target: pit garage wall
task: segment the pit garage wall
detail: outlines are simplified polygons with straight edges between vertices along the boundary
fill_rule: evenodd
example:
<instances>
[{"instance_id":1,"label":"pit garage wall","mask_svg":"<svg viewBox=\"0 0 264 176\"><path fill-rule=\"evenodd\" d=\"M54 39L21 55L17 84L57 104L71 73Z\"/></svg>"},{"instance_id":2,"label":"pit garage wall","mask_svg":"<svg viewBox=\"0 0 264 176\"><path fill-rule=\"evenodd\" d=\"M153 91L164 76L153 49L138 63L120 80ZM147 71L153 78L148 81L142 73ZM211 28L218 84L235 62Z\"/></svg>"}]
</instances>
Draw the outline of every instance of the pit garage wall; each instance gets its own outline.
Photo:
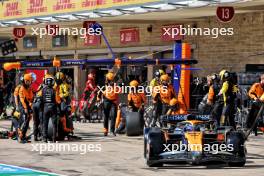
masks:
<instances>
[{"instance_id":1,"label":"pit garage wall","mask_svg":"<svg viewBox=\"0 0 264 176\"><path fill-rule=\"evenodd\" d=\"M184 40L194 45L194 58L199 59L199 64L195 66L205 69L203 71L195 72L200 76L204 76L210 73L218 71L223 68L229 68L233 71L245 71L245 64L250 63L255 63L257 64L262 62L263 55L252 57L248 56L254 54L264 51L264 12L257 12L259 13L236 14L232 22L224 24L219 22L215 16L211 17L206 17L201 21L185 23L184 25L195 25L200 28L229 27L234 27L234 36L220 36L215 39L209 36L186 36ZM105 23L107 24L102 23L109 42L113 48L122 47L128 48L131 47L147 46L166 45L172 45L172 42L162 42L160 38L162 25L171 24L176 24L179 22L160 22L144 24L132 21L131 24ZM25 52L32 53L32 52L42 50L44 54L45 51L68 50L72 50L71 54L77 49L86 49L107 48L103 40L100 46L94 46L88 47L83 45L83 39L79 38L80 37L69 36L69 46L67 47L52 48L51 43L51 37L46 35L43 39L38 39L38 49L23 49L23 41L20 39L18 43L19 51L23 52L17 55L21 55ZM122 45L120 43L120 36L119 32L121 28L126 28L129 27L139 27L140 31L140 42L138 43ZM147 27L152 25L153 27L152 33L147 31ZM1 33L2 30L8 30L5 28L0 28L0 37L4 37ZM73 27L81 27L83 24L79 24ZM53 55L50 51L48 55Z\"/></svg>"},{"instance_id":2,"label":"pit garage wall","mask_svg":"<svg viewBox=\"0 0 264 176\"><path fill-rule=\"evenodd\" d=\"M217 72L223 68L228 69L232 71L241 72L245 71L245 64L264 64L263 55L251 57L249 56L259 53L264 53L264 13L262 12L260 13L252 13L240 15L236 15L232 21L232 22L225 24L217 22L214 17L209 18L202 22L197 22L197 27L201 27L201 28L210 26L211 28L218 27L230 27L234 28L234 36L221 36L216 39L209 37L204 36L194 37L186 37L186 41L188 41L193 44L196 45L196 49L194 49L194 58L198 58L199 64L195 66L205 69L195 73L201 76L204 76L210 73Z\"/></svg>"}]
</instances>

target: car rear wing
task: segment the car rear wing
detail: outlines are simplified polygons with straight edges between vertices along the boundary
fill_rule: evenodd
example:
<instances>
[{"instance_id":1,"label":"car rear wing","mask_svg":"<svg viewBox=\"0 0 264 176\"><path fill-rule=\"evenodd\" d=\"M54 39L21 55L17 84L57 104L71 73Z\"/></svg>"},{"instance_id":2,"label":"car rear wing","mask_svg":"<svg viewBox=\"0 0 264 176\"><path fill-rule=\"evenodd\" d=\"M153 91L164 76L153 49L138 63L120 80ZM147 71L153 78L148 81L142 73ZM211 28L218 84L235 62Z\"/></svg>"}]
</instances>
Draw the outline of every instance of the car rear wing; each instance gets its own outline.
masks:
<instances>
[{"instance_id":1,"label":"car rear wing","mask_svg":"<svg viewBox=\"0 0 264 176\"><path fill-rule=\"evenodd\" d=\"M179 115L163 115L161 116L161 120L164 124L164 122L169 123L175 123L188 120L193 120L208 121L210 120L210 115L201 115L185 114L181 114Z\"/></svg>"}]
</instances>

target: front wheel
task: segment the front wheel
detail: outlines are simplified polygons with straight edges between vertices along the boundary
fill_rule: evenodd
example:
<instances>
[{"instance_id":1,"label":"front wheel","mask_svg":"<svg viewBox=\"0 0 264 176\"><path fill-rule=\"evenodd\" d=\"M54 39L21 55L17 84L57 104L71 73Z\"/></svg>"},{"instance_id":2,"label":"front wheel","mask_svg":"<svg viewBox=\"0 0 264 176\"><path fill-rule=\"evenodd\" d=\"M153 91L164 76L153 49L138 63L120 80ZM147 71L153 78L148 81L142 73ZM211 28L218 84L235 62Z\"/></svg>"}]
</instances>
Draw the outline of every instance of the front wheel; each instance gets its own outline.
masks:
<instances>
[{"instance_id":1,"label":"front wheel","mask_svg":"<svg viewBox=\"0 0 264 176\"><path fill-rule=\"evenodd\" d=\"M158 128L151 128L147 136L147 138L143 137L146 139L146 145L144 145L145 149L144 148L145 152L146 164L150 167L162 167L163 165L163 163L159 162L159 154L163 152L163 145L165 141L162 131Z\"/></svg>"}]
</instances>

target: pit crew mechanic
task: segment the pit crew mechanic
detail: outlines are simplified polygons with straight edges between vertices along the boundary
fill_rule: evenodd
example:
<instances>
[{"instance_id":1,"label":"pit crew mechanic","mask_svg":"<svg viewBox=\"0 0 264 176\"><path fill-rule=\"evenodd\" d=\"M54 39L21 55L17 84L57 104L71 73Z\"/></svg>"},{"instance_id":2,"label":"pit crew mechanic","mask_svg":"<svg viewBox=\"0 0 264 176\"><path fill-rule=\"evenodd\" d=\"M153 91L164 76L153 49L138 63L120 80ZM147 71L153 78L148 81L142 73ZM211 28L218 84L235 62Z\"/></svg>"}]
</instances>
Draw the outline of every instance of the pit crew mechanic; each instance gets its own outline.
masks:
<instances>
[{"instance_id":1,"label":"pit crew mechanic","mask_svg":"<svg viewBox=\"0 0 264 176\"><path fill-rule=\"evenodd\" d=\"M45 87L39 92L40 98L43 103L43 133L42 131L43 137L43 142L47 142L48 140L48 126L50 117L52 119L53 127L53 132L52 141L54 142L56 141L57 127L58 120L57 117L57 107L58 103L56 100L60 99L57 97L59 96L54 88L55 81L52 75L45 75L44 81Z\"/></svg>"},{"instance_id":2,"label":"pit crew mechanic","mask_svg":"<svg viewBox=\"0 0 264 176\"><path fill-rule=\"evenodd\" d=\"M170 79L168 75L166 74L165 74L160 77L160 85L154 87L152 96L153 98L154 107L153 120L151 124L153 126L155 126L158 119L161 115L165 115L169 108L169 105L170 101L172 98L176 98L176 95L173 86L169 83Z\"/></svg>"},{"instance_id":3,"label":"pit crew mechanic","mask_svg":"<svg viewBox=\"0 0 264 176\"><path fill-rule=\"evenodd\" d=\"M100 101L101 98L103 98L104 119L104 124L103 122L104 130L103 128L104 136L106 136L108 135L110 114L112 115L111 119L110 128L110 133L112 136L116 136L115 131L115 125L117 113L118 97L118 91L117 93L114 79L115 81L115 74L111 71L110 71L106 74L105 79L106 79L105 84L106 84L105 88L106 88L103 92L103 93L100 91L97 98L97 101Z\"/></svg>"},{"instance_id":4,"label":"pit crew mechanic","mask_svg":"<svg viewBox=\"0 0 264 176\"><path fill-rule=\"evenodd\" d=\"M251 108L247 117L246 124L246 126L247 130L251 130L249 129L253 128L253 124L256 119L256 118L261 106L261 102L264 102L264 75L263 73L260 77L260 82L256 83L253 84L250 89L248 93L248 95L252 102Z\"/></svg>"},{"instance_id":5,"label":"pit crew mechanic","mask_svg":"<svg viewBox=\"0 0 264 176\"><path fill-rule=\"evenodd\" d=\"M139 82L136 80L132 80L129 85L130 85L130 89L131 91L128 95L128 107L134 112L140 112L141 116L141 126L143 130L144 122L144 116L143 118L144 112L144 104L146 104L146 98L144 93L140 93L138 90ZM126 121L125 116L125 112L120 112L124 110L120 106L120 110L118 112L116 121L116 125L117 129L116 128L116 133L120 133L125 129Z\"/></svg>"},{"instance_id":6,"label":"pit crew mechanic","mask_svg":"<svg viewBox=\"0 0 264 176\"><path fill-rule=\"evenodd\" d=\"M19 106L20 112L22 116L24 124L21 129L23 133L19 134L19 142L23 143L26 142L26 133L28 129L30 120L32 115L32 108L33 98L34 96L33 91L31 87L32 81L34 80L32 76L33 75L29 73L24 75L24 80L22 85L19 90L19 94L20 104Z\"/></svg>"}]
</instances>

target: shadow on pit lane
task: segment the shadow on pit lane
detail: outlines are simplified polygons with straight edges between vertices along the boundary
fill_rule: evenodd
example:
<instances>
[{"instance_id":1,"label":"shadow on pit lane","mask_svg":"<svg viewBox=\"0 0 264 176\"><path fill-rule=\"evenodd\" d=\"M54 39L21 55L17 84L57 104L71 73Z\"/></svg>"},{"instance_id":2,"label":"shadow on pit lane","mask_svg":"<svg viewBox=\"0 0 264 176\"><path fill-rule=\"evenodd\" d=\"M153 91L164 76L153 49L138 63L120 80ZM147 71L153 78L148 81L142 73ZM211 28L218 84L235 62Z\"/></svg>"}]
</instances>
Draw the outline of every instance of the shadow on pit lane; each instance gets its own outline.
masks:
<instances>
[{"instance_id":1,"label":"shadow on pit lane","mask_svg":"<svg viewBox=\"0 0 264 176\"><path fill-rule=\"evenodd\" d=\"M102 140L106 142L109 141L118 141L121 139L117 137L119 136L104 136L102 132L84 133L86 132L81 133L79 132L75 134L78 138L75 138L69 141L62 141L65 142L87 142L87 141L91 142L95 142L102 141Z\"/></svg>"},{"instance_id":2,"label":"shadow on pit lane","mask_svg":"<svg viewBox=\"0 0 264 176\"><path fill-rule=\"evenodd\" d=\"M158 167L156 168L161 170L164 169L184 169L198 170L211 169L228 169L232 170L237 169L258 169L259 168L263 169L264 167L264 165L247 165L247 164L243 167L230 167L226 164L212 163L211 164L203 165L166 165L162 167ZM155 168L146 168L149 170L153 170ZM251 162L246 162L249 163Z\"/></svg>"},{"instance_id":3,"label":"shadow on pit lane","mask_svg":"<svg viewBox=\"0 0 264 176\"><path fill-rule=\"evenodd\" d=\"M248 154L247 157L247 159L264 159L264 155L256 154Z\"/></svg>"},{"instance_id":4,"label":"shadow on pit lane","mask_svg":"<svg viewBox=\"0 0 264 176\"><path fill-rule=\"evenodd\" d=\"M59 142L88 142L86 141L92 142L96 142L104 137L102 133L78 133L80 132L74 134L74 138L73 136L70 140L63 140Z\"/></svg>"}]
</instances>

